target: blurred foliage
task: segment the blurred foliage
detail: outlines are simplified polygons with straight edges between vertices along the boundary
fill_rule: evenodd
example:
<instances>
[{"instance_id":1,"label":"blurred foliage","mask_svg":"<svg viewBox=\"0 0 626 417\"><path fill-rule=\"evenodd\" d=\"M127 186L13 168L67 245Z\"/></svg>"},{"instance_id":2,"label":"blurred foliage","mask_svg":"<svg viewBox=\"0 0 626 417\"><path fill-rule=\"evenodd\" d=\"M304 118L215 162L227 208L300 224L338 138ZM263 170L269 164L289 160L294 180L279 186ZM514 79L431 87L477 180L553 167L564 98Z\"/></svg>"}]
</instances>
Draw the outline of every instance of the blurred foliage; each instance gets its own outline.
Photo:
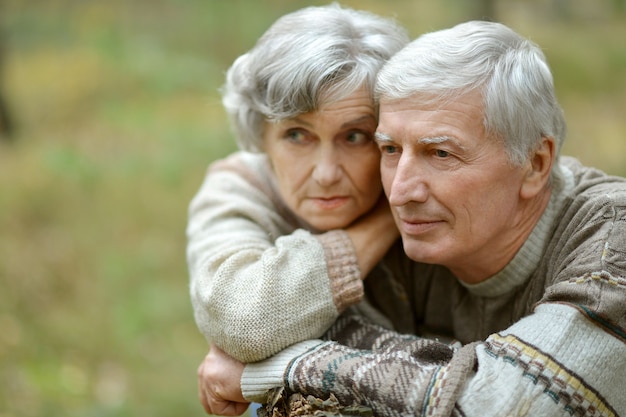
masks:
<instances>
[{"instance_id":1,"label":"blurred foliage","mask_svg":"<svg viewBox=\"0 0 626 417\"><path fill-rule=\"evenodd\" d=\"M184 255L186 210L209 162L235 149L217 93L226 69L279 15L319 1L169 0L36 0L5 0L0 5L0 27L4 52L0 82L16 128L14 137L0 146L0 417L176 416L205 414L197 401L195 372L207 345L195 328L187 292L187 273ZM497 2L496 17L543 46L554 70L557 87L571 129L565 152L613 173L626 175L625 109L626 103L626 30L622 1L526 1ZM396 17L414 36L474 17L476 3L460 0L426 0L354 1L344 4Z\"/></svg>"}]
</instances>

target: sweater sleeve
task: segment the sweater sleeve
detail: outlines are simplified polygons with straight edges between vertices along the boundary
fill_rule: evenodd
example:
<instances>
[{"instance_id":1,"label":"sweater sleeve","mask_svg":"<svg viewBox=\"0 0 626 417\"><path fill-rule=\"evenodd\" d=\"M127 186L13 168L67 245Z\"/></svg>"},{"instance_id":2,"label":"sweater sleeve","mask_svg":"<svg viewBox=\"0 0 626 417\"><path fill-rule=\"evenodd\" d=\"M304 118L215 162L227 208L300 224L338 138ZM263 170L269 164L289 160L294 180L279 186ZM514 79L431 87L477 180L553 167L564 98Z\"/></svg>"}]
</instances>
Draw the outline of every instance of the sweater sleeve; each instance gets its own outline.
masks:
<instances>
[{"instance_id":1,"label":"sweater sleeve","mask_svg":"<svg viewBox=\"0 0 626 417\"><path fill-rule=\"evenodd\" d=\"M230 159L223 169L213 169L209 171L199 191L192 201L189 209L187 257L190 276L190 294L197 325L206 338L230 355L243 362L258 361L278 352L293 343L321 336L344 308L359 301L364 294L356 257L349 238L344 231L332 231L317 236L303 229L295 229L293 221L262 184L262 173L250 171L254 166L243 166L238 159Z\"/></svg>"},{"instance_id":2,"label":"sweater sleeve","mask_svg":"<svg viewBox=\"0 0 626 417\"><path fill-rule=\"evenodd\" d=\"M323 340L334 341L340 344L353 348L361 350L382 350L401 342L412 341L416 341L425 338L411 334L402 334L392 330L393 327L382 321L375 315L369 314L368 310L362 308L361 304L367 304L363 302L358 306L353 306L347 310L339 317L322 337ZM437 341L459 347L461 346L459 342L442 336L430 335L427 338Z\"/></svg>"},{"instance_id":3,"label":"sweater sleeve","mask_svg":"<svg viewBox=\"0 0 626 417\"><path fill-rule=\"evenodd\" d=\"M375 350L359 350L332 342L319 342L304 352L297 353L288 360L283 356L247 366L242 383L245 397L263 402L264 387L250 385L249 374L263 374L267 379L274 372L274 381L281 380L288 389L325 398L332 392L342 403L349 404L354 401L372 408L374 415L399 416L409 415L424 416L464 416L541 415L613 416L626 414L626 402L622 390L626 368L624 340L604 331L600 325L569 305L547 304L538 306L535 312L501 333L491 335L486 341L457 348L429 339L399 339L383 348Z\"/></svg>"}]
</instances>

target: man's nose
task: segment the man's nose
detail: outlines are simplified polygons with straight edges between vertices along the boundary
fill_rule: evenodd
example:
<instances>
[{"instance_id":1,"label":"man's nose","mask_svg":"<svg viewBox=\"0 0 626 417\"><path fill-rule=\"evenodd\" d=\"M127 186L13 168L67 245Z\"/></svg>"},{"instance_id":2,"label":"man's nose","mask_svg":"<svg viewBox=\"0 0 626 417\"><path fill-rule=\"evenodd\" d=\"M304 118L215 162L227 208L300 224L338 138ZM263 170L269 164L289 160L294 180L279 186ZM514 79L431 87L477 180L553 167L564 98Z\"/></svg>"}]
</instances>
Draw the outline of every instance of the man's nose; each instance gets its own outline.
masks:
<instances>
[{"instance_id":1,"label":"man's nose","mask_svg":"<svg viewBox=\"0 0 626 417\"><path fill-rule=\"evenodd\" d=\"M387 193L390 205L395 206L402 206L411 202L423 203L428 199L429 191L426 169L414 158L406 158L403 156L396 167L391 183L390 188Z\"/></svg>"}]
</instances>

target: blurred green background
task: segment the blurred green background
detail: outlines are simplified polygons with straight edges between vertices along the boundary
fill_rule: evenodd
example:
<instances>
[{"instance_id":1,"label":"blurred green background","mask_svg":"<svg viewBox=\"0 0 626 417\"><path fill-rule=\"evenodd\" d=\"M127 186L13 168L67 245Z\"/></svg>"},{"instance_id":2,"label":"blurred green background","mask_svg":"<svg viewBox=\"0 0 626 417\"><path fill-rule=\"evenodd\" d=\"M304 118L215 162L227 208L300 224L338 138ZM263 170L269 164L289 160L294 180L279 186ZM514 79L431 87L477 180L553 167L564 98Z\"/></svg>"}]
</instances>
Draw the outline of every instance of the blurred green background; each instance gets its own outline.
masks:
<instances>
[{"instance_id":1,"label":"blurred green background","mask_svg":"<svg viewBox=\"0 0 626 417\"><path fill-rule=\"evenodd\" d=\"M184 234L187 204L199 186L207 163L234 150L234 145L217 92L226 69L278 16L306 5L328 3L317 1L169 0L29 0L4 0L0 5L0 34L3 48L0 84L12 116L13 135L0 139L0 417L61 416L203 416L196 394L196 367L206 352L206 344L195 328L188 297ZM570 132L564 151L613 174L626 175L626 24L623 1L498 0L495 17L542 45L551 63ZM414 38L422 32L443 28L480 14L471 0L347 1L343 4L397 17Z\"/></svg>"}]
</instances>

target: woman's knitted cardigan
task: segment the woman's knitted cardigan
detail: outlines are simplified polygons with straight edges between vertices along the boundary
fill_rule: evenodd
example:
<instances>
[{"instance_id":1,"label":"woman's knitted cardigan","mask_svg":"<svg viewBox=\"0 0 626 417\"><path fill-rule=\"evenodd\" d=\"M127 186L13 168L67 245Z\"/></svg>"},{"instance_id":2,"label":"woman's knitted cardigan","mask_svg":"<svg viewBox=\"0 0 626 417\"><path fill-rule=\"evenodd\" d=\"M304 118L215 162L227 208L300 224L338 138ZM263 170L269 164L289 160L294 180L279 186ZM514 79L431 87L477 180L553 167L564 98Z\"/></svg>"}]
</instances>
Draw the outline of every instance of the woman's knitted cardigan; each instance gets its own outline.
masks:
<instances>
[{"instance_id":1,"label":"woman's knitted cardigan","mask_svg":"<svg viewBox=\"0 0 626 417\"><path fill-rule=\"evenodd\" d=\"M319 234L302 222L288 209L281 198L266 155L238 152L211 165L201 187L191 202L189 207L187 259L190 276L190 293L197 325L207 339L241 362L253 362L269 357L294 343L321 336L347 307L353 306L379 323L389 325L388 321L364 301L364 289L353 245L346 232L339 230ZM367 277L367 282L386 282L392 272L380 264Z\"/></svg>"}]
</instances>

